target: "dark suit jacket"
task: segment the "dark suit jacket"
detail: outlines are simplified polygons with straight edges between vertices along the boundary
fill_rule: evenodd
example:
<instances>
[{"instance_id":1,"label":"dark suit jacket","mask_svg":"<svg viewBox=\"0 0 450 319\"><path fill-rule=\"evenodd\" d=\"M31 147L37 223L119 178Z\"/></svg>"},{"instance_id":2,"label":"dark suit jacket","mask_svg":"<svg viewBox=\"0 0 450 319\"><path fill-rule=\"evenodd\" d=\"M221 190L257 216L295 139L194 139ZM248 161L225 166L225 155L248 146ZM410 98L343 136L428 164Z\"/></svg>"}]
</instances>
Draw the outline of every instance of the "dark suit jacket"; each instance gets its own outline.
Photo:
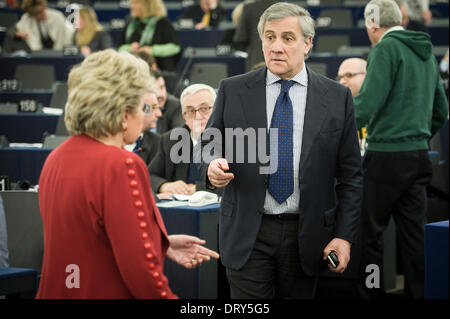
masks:
<instances>
[{"instance_id":1,"label":"dark suit jacket","mask_svg":"<svg viewBox=\"0 0 450 319\"><path fill-rule=\"evenodd\" d=\"M298 240L301 265L306 274L313 275L321 270L323 250L332 238L337 237L353 242L359 220L362 191L362 182L361 161L353 109L353 102L350 90L327 78L308 70L308 82L307 97L299 172L300 187L299 226ZM240 269L246 262L253 248L259 229L264 208L268 176L259 173L260 164L258 163L229 164L234 178L223 190L220 215L219 248L223 265L233 269ZM267 127L266 100L266 67L249 73L222 80L220 84L215 106L204 134L211 128L219 129L224 137L226 128L258 129ZM219 148L224 147L225 140L214 140L210 146ZM201 168L201 175L206 179L208 163L202 163ZM208 144L208 140L202 140L202 148ZM232 147L236 155L236 146Z\"/></svg>"},{"instance_id":2,"label":"dark suit jacket","mask_svg":"<svg viewBox=\"0 0 450 319\"><path fill-rule=\"evenodd\" d=\"M244 48L248 54L248 57L246 61L246 70L248 71L256 64L260 62L264 62L264 57L263 57L261 41L257 31L257 26L261 15L268 7L275 3L280 2L277 0L258 0L244 5L239 23L236 29L233 40L234 44L239 48Z\"/></svg>"},{"instance_id":3,"label":"dark suit jacket","mask_svg":"<svg viewBox=\"0 0 450 319\"><path fill-rule=\"evenodd\" d=\"M171 140L170 137L171 131L162 134L160 141L158 151L155 157L148 166L150 177L152 190L156 193L159 193L159 189L163 183L180 180L187 182L189 175L189 162L173 163L170 157L170 153L173 146L181 141L181 136L175 140ZM211 190L206 188L206 185L204 181L198 181L196 184L196 191L210 191L219 194L223 191L216 189ZM189 149L192 154L193 151L193 144L191 139L189 137ZM188 126L183 126L183 129L186 129L188 133L190 132ZM181 148L178 154L181 156Z\"/></svg>"},{"instance_id":4,"label":"dark suit jacket","mask_svg":"<svg viewBox=\"0 0 450 319\"><path fill-rule=\"evenodd\" d=\"M160 135L154 133L149 131L145 131L143 135L141 149L139 153L139 156L143 159L147 166L149 165L152 160L156 155L158 151L160 140Z\"/></svg>"},{"instance_id":5,"label":"dark suit jacket","mask_svg":"<svg viewBox=\"0 0 450 319\"><path fill-rule=\"evenodd\" d=\"M179 99L172 95L168 93L166 102L164 106L164 110L162 110L162 117L159 118L157 122L157 131L160 135L176 127L180 127L184 126L185 122L182 116L181 105Z\"/></svg>"}]
</instances>

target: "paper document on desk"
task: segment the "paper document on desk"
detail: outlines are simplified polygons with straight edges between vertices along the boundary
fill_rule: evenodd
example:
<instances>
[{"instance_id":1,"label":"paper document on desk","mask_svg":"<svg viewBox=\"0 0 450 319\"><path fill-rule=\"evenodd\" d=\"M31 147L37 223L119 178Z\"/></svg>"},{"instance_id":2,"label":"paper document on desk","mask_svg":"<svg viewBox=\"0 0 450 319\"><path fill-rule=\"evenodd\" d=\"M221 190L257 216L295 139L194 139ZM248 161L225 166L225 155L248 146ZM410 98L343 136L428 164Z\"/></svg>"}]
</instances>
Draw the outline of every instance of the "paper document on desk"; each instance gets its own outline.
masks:
<instances>
[{"instance_id":1,"label":"paper document on desk","mask_svg":"<svg viewBox=\"0 0 450 319\"><path fill-rule=\"evenodd\" d=\"M165 201L163 202L157 203L157 207L168 208L173 207L188 206L188 204L186 201L182 201L170 200L169 201Z\"/></svg>"}]
</instances>

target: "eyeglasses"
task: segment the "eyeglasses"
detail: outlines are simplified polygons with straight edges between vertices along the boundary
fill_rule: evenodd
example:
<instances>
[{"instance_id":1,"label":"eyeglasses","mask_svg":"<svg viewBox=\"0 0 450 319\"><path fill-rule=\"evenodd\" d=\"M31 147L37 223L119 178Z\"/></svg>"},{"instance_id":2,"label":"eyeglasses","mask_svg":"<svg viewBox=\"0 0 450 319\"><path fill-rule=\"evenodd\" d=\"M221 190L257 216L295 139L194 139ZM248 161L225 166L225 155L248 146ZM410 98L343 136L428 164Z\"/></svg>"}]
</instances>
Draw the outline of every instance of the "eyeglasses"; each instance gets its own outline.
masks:
<instances>
[{"instance_id":1,"label":"eyeglasses","mask_svg":"<svg viewBox=\"0 0 450 319\"><path fill-rule=\"evenodd\" d=\"M159 109L160 109L160 106L157 104L152 104L152 105L145 103L142 112L143 110L143 113L147 114L151 114L154 110Z\"/></svg>"},{"instance_id":2,"label":"eyeglasses","mask_svg":"<svg viewBox=\"0 0 450 319\"><path fill-rule=\"evenodd\" d=\"M339 81L343 78L347 79L347 80L352 78L357 75L362 74L366 74L366 72L359 72L353 73L347 72L349 73L346 73L342 75L338 75L336 78L337 81Z\"/></svg>"},{"instance_id":3,"label":"eyeglasses","mask_svg":"<svg viewBox=\"0 0 450 319\"><path fill-rule=\"evenodd\" d=\"M196 114L196 112L198 112L203 116L208 115L213 107L211 106L206 106L196 109L192 109L182 112L189 118L195 118Z\"/></svg>"}]
</instances>

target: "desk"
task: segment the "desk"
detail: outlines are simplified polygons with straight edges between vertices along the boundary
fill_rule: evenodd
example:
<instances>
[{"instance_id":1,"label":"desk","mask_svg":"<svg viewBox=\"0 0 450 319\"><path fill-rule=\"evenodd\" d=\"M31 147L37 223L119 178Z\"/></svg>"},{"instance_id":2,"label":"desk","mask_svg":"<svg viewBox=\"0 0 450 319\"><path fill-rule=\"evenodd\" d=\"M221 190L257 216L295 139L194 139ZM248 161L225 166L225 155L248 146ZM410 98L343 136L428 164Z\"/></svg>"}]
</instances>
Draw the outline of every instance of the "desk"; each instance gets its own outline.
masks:
<instances>
[{"instance_id":1,"label":"desk","mask_svg":"<svg viewBox=\"0 0 450 319\"><path fill-rule=\"evenodd\" d=\"M449 220L427 224L425 227L425 299L448 299L449 295Z\"/></svg>"},{"instance_id":2,"label":"desk","mask_svg":"<svg viewBox=\"0 0 450 319\"><path fill-rule=\"evenodd\" d=\"M22 100L31 99L29 100L34 100L38 103L40 103L44 106L49 106L53 94L53 90L42 90L38 91L4 91L0 92L0 102L3 103L10 102L14 102L18 103Z\"/></svg>"},{"instance_id":3,"label":"desk","mask_svg":"<svg viewBox=\"0 0 450 319\"><path fill-rule=\"evenodd\" d=\"M75 65L82 62L83 58L82 56L69 56L67 57L35 57L31 58L15 57L0 57L0 79L12 79L14 78L16 66L20 64L54 65L55 69L55 81L61 81L66 82L69 73L71 68Z\"/></svg>"},{"instance_id":4,"label":"desk","mask_svg":"<svg viewBox=\"0 0 450 319\"><path fill-rule=\"evenodd\" d=\"M41 170L46 159L52 150L50 149L28 148L0 148L0 175L5 175L9 176L11 182L27 180L33 185L37 184L38 182Z\"/></svg>"},{"instance_id":5,"label":"desk","mask_svg":"<svg viewBox=\"0 0 450 319\"><path fill-rule=\"evenodd\" d=\"M55 133L56 128L59 117L59 115L27 113L19 113L15 114L0 114L0 135L6 135L9 142L32 143L42 143L42 137L44 132L47 132L51 134Z\"/></svg>"},{"instance_id":6,"label":"desk","mask_svg":"<svg viewBox=\"0 0 450 319\"><path fill-rule=\"evenodd\" d=\"M202 239L206 240L206 246L213 250L218 251L218 224L219 204L212 204L201 207L191 207L187 206L168 208L159 207L159 209L163 218L168 234L184 234L196 236ZM218 260L212 259L208 262L204 262L201 266L193 270L186 269L165 258L165 273L169 280L169 284L173 292L181 298L186 298L215 299L218 295Z\"/></svg>"}]
</instances>

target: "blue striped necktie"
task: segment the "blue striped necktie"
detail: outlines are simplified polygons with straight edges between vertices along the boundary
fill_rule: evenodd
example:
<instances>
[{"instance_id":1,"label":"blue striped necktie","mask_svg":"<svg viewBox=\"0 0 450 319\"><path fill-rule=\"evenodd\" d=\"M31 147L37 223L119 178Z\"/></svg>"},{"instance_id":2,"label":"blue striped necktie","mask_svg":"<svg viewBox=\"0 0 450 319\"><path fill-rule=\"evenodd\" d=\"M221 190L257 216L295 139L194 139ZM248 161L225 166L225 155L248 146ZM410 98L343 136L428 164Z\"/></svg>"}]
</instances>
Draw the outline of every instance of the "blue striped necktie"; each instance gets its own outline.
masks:
<instances>
[{"instance_id":1,"label":"blue striped necktie","mask_svg":"<svg viewBox=\"0 0 450 319\"><path fill-rule=\"evenodd\" d=\"M269 192L276 201L281 204L293 193L294 188L293 149L293 109L291 100L289 96L289 90L295 82L294 81L280 80L281 86L281 91L276 101L275 107L271 121L270 132L275 128L278 129L278 164L277 171L269 176L269 181L268 188Z\"/></svg>"}]
</instances>

